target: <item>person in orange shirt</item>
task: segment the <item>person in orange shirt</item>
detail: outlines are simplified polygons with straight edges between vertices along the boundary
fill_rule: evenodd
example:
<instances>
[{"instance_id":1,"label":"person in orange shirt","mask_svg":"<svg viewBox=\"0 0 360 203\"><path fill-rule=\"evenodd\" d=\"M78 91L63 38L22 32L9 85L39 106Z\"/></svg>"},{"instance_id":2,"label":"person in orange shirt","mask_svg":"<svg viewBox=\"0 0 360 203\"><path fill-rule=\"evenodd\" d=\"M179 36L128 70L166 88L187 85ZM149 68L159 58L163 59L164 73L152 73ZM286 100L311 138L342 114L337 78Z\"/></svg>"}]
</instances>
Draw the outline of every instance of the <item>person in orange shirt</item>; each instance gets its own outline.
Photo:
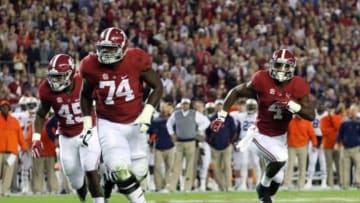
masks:
<instances>
[{"instance_id":1,"label":"person in orange shirt","mask_svg":"<svg viewBox=\"0 0 360 203\"><path fill-rule=\"evenodd\" d=\"M284 188L290 188L292 182L294 163L297 156L298 160L298 164L299 176L297 183L297 189L303 189L305 184L306 163L308 150L307 149L308 144L310 139L312 143L312 150L316 150L317 140L314 129L311 122L307 120L303 119L299 116L295 114L292 120L290 121L287 133L288 153L289 160L285 176Z\"/></svg>"},{"instance_id":2,"label":"person in orange shirt","mask_svg":"<svg viewBox=\"0 0 360 203\"><path fill-rule=\"evenodd\" d=\"M327 173L327 179L329 187L334 187L334 177L333 164L335 164L337 178L340 186L342 185L342 174L340 164L340 150L334 148L336 142L336 138L343 118L344 108L341 104L335 110L335 106L332 104L327 104L328 111L328 115L323 117L320 121L320 128L323 135L322 146L324 150L326 163Z\"/></svg>"},{"instance_id":3,"label":"person in orange shirt","mask_svg":"<svg viewBox=\"0 0 360 203\"><path fill-rule=\"evenodd\" d=\"M23 152L26 152L28 149L19 121L10 113L11 108L8 100L2 99L0 102L0 179L2 180L2 184L1 189L2 187L1 195L8 196L10 195L10 190L12 178L15 171L15 163L17 160L19 151L18 150L18 146L20 145Z\"/></svg>"},{"instance_id":4,"label":"person in orange shirt","mask_svg":"<svg viewBox=\"0 0 360 203\"><path fill-rule=\"evenodd\" d=\"M56 145L55 140L50 139L48 135L46 127L49 121L48 119L44 124L42 128L41 135L41 140L43 144L44 148L41 152L39 158L33 158L32 182L32 187L35 194L44 192L44 188L45 172L47 179L47 188L48 192L54 194L59 192L59 184L57 178L55 174L55 170L54 166L56 161Z\"/></svg>"}]
</instances>

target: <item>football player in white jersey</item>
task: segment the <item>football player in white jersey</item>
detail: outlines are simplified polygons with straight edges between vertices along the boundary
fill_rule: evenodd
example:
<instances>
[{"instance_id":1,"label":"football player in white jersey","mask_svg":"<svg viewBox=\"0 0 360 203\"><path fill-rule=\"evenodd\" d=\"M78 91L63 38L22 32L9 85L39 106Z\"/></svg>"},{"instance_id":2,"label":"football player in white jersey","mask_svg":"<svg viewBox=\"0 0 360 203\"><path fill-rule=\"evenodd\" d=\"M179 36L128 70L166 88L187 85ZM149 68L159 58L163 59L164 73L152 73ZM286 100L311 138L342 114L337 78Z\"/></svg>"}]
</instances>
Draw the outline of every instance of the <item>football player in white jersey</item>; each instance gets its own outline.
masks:
<instances>
[{"instance_id":1,"label":"football player in white jersey","mask_svg":"<svg viewBox=\"0 0 360 203\"><path fill-rule=\"evenodd\" d=\"M234 166L234 170L236 174L235 185L234 190L248 190L247 180L251 180L248 177L248 170L254 167L256 175L256 180L258 181L260 180L261 170L260 165L259 158L253 145L252 142L249 147L242 152L235 150L233 153ZM237 124L240 125L240 134L239 139L244 138L248 130L251 125L255 124L257 113L258 106L256 100L252 99L247 99L245 104L246 110L245 112L241 112L237 111L230 113L230 114L234 119Z\"/></svg>"},{"instance_id":2,"label":"football player in white jersey","mask_svg":"<svg viewBox=\"0 0 360 203\"><path fill-rule=\"evenodd\" d=\"M22 129L24 137L30 148L31 144L31 140L33 129L32 129L34 118L32 113L30 112L29 103L32 102L36 101L36 98L32 98L25 96L23 96L19 99L18 106L13 114L19 121ZM21 183L20 187L23 194L27 194L31 193L30 183L29 181L30 169L32 166L32 158L30 150L29 152L24 153L20 153L19 159L21 160L20 163L21 163L19 167L21 176L20 174Z\"/></svg>"},{"instance_id":3,"label":"football player in white jersey","mask_svg":"<svg viewBox=\"0 0 360 203\"><path fill-rule=\"evenodd\" d=\"M312 149L311 151L311 146L309 144L309 151L308 155L309 157L308 174L308 178L306 183L304 187L305 189L309 189L312 188L312 182L315 172L316 165L317 161L319 161L321 176L321 187L326 189L327 185L326 181L327 179L326 172L326 168L325 155L323 150L321 146L322 142L322 133L320 129L320 119L328 114L326 110L325 111L325 106L323 102L319 102L317 106L315 118L312 122L313 127L318 141L318 147L317 145L318 150L313 151Z\"/></svg>"}]
</instances>

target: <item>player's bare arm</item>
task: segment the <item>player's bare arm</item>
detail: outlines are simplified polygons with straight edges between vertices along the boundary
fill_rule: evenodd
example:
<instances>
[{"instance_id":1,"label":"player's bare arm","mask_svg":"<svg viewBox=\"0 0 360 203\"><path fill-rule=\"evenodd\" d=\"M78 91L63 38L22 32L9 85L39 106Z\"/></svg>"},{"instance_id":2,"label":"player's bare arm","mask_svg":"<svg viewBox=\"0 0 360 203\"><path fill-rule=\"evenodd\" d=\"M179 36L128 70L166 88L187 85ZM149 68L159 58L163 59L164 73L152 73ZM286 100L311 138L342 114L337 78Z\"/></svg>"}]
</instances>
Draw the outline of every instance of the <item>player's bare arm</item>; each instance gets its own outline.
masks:
<instances>
[{"instance_id":1,"label":"player's bare arm","mask_svg":"<svg viewBox=\"0 0 360 203\"><path fill-rule=\"evenodd\" d=\"M40 133L43 126L45 122L46 116L47 114L50 110L51 105L46 103L42 101L41 100L38 109L36 113L34 124L34 133L32 139L32 155L34 158L38 158L41 157L41 151L43 151L44 147L42 142L41 141L41 135Z\"/></svg>"},{"instance_id":2,"label":"player's bare arm","mask_svg":"<svg viewBox=\"0 0 360 203\"><path fill-rule=\"evenodd\" d=\"M80 105L83 116L91 116L92 108L92 94L93 88L91 84L84 78L83 79L82 88L80 96Z\"/></svg>"},{"instance_id":3,"label":"player's bare arm","mask_svg":"<svg viewBox=\"0 0 360 203\"><path fill-rule=\"evenodd\" d=\"M251 81L246 83L243 83L231 89L227 95L225 99L223 109L226 111L228 111L232 105L236 102L238 98L242 97L251 98L255 98L255 93L252 87Z\"/></svg>"},{"instance_id":4,"label":"player's bare arm","mask_svg":"<svg viewBox=\"0 0 360 203\"><path fill-rule=\"evenodd\" d=\"M153 90L150 94L147 101L147 104L149 104L155 107L159 104L160 99L162 95L163 90L163 86L161 81L159 77L153 69L149 69L146 71L142 72L141 77Z\"/></svg>"},{"instance_id":5,"label":"player's bare arm","mask_svg":"<svg viewBox=\"0 0 360 203\"><path fill-rule=\"evenodd\" d=\"M315 116L315 110L312 104L311 104L309 95L305 95L299 102L300 106L301 104L301 110L296 114L298 114L303 118L310 121L314 120Z\"/></svg>"},{"instance_id":6,"label":"player's bare arm","mask_svg":"<svg viewBox=\"0 0 360 203\"><path fill-rule=\"evenodd\" d=\"M45 102L41 101L39 105L38 110L37 110L35 119L34 124L35 129L34 130L35 133L40 133L45 121L47 113L50 111L51 105Z\"/></svg>"}]
</instances>

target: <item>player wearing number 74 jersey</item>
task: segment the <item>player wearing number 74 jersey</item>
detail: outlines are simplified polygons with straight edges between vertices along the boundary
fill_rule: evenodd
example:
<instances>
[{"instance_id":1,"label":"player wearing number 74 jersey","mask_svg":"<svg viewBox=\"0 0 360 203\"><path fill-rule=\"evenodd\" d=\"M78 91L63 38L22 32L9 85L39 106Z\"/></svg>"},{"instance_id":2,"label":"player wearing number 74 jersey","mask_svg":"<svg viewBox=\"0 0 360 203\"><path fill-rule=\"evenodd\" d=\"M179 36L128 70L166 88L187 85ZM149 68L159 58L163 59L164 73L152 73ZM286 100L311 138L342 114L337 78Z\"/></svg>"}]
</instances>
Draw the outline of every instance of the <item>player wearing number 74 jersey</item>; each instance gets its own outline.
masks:
<instances>
[{"instance_id":1,"label":"player wearing number 74 jersey","mask_svg":"<svg viewBox=\"0 0 360 203\"><path fill-rule=\"evenodd\" d=\"M102 149L102 155L107 172L107 179L104 189L104 197L109 199L113 183L118 185L119 191L127 197L131 203L145 203L146 201L142 190L139 183L144 179L147 174L148 166L148 149L146 132L155 108L158 104L161 97L163 88L160 78L151 68L152 63L150 57L143 50L136 48L127 48L127 38L124 32L118 28L112 27L106 29L102 32L96 45L97 49L96 54L90 54L81 61L80 67L80 71L83 77L83 86L81 96L81 108L86 120L91 113L93 97L96 102L96 111L98 119L98 123L97 127L99 135L100 144ZM143 80L152 90L148 97L145 105L143 107Z\"/></svg>"},{"instance_id":2,"label":"player wearing number 74 jersey","mask_svg":"<svg viewBox=\"0 0 360 203\"><path fill-rule=\"evenodd\" d=\"M275 194L284 177L284 166L288 158L286 132L293 113L295 113L308 120L313 120L315 116L315 111L313 105L311 105L309 97L309 86L304 79L298 76L294 76L295 64L295 58L289 50L285 49L281 49L275 51L270 62L270 66L268 70L263 70L256 72L250 82L239 85L230 90L224 101L223 111L218 113L218 119L212 122L211 126L213 130L217 130L222 127L222 123L228 112L226 112L239 97L245 97L257 99L259 107L256 123L257 130L253 131L256 133L252 141L255 143L259 156L265 158L266 166L263 176L260 183L256 189L260 201L264 203L272 203L271 196Z\"/></svg>"},{"instance_id":3,"label":"player wearing number 74 jersey","mask_svg":"<svg viewBox=\"0 0 360 203\"><path fill-rule=\"evenodd\" d=\"M92 138L84 141L83 137L88 134L82 119L82 113L80 107L80 93L82 85L82 80L80 76L75 74L75 66L72 57L66 54L58 54L53 57L50 62L48 67L47 80L43 80L38 87L38 95L40 99L40 104L37 111L35 121L35 132L33 135L33 143L32 150L34 158L38 158L42 149L41 137L40 133L45 121L45 117L52 107L59 121L58 124L60 155L60 161L62 169L69 180L73 189L77 191L81 202L85 202L85 199L87 191L85 179L85 174L89 183L88 187L94 203L105 203L100 185L100 181L98 173L98 168L101 152L98 138L96 132L92 133Z\"/></svg>"}]
</instances>

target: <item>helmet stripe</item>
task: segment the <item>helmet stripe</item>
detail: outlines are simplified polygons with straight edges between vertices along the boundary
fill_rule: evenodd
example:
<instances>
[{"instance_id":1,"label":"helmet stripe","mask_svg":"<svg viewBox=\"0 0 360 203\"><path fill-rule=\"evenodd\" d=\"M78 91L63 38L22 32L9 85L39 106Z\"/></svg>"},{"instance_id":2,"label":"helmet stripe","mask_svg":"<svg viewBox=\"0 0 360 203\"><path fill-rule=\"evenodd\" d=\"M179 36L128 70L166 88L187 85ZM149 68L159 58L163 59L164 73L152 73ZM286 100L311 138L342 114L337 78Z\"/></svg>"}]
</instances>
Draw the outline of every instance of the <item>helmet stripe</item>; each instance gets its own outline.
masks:
<instances>
[{"instance_id":1,"label":"helmet stripe","mask_svg":"<svg viewBox=\"0 0 360 203\"><path fill-rule=\"evenodd\" d=\"M114 28L112 27L113 28L109 28L109 30L108 30L104 39L106 40L104 41L110 41L109 38L111 33Z\"/></svg>"},{"instance_id":2,"label":"helmet stripe","mask_svg":"<svg viewBox=\"0 0 360 203\"><path fill-rule=\"evenodd\" d=\"M56 55L50 63L52 68L54 68L56 65L57 61L60 57L62 54L57 54L59 55Z\"/></svg>"},{"instance_id":3,"label":"helmet stripe","mask_svg":"<svg viewBox=\"0 0 360 203\"><path fill-rule=\"evenodd\" d=\"M283 49L280 51L282 51L281 55L281 59L287 59L285 58L286 50L287 49Z\"/></svg>"}]
</instances>

